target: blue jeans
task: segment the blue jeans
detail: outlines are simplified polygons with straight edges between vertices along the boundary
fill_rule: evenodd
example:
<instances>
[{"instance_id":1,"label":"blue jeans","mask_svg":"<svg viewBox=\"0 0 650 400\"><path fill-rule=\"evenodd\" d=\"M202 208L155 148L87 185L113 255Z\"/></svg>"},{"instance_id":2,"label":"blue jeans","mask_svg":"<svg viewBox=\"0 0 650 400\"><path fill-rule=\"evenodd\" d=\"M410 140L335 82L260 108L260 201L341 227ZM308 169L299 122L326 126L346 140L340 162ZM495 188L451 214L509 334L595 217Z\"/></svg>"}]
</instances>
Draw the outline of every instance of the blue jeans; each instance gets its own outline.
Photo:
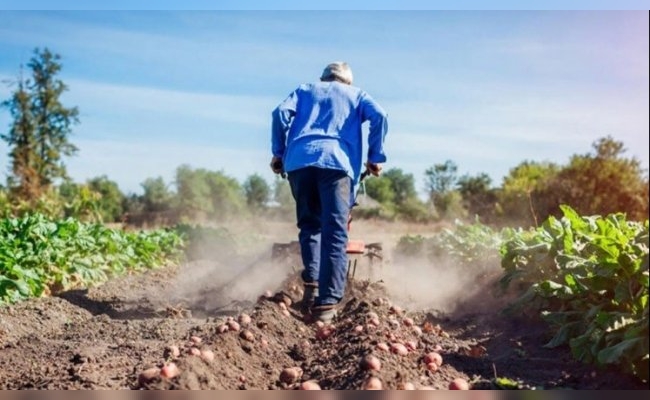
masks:
<instances>
[{"instance_id":1,"label":"blue jeans","mask_svg":"<svg viewBox=\"0 0 650 400\"><path fill-rule=\"evenodd\" d=\"M318 282L319 288L319 295L315 301L315 305L338 304L343 297L346 283L348 260L346 251L348 238L347 224L350 211L351 178L343 171L310 167L288 172L288 178L296 205L297 224L303 264L302 280L309 283Z\"/></svg>"}]
</instances>

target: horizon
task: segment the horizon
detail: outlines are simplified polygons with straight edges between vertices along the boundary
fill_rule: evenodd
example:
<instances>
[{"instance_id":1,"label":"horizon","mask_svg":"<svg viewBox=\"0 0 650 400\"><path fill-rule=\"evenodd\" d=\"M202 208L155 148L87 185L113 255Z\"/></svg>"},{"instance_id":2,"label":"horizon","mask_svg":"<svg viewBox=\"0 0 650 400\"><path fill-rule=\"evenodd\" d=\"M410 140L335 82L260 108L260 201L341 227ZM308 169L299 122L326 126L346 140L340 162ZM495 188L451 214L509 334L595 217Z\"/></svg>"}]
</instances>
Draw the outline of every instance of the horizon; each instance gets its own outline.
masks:
<instances>
[{"instance_id":1,"label":"horizon","mask_svg":"<svg viewBox=\"0 0 650 400\"><path fill-rule=\"evenodd\" d=\"M64 107L79 107L79 121L68 140L80 148L77 156L63 159L73 181L81 183L104 174L126 193L142 193L140 185L145 179L160 177L171 184L175 170L181 165L223 172L241 182L256 172L272 185L275 176L270 169L270 119L273 108L301 83L317 80L325 64L338 59L350 63L357 85L374 97L388 111L389 129L386 139L387 162L384 169L398 168L414 176L417 191L422 195L425 169L451 159L458 167L458 175L487 173L497 187L510 170L524 161L551 162L565 166L572 155L593 153L592 143L609 135L626 146L624 157L638 159L647 175L649 139L648 11L550 11L258 11L4 11L0 13L0 101L8 99L12 89L3 82L14 79L31 58L34 48L46 48L61 56L62 71L56 76L70 88L61 98ZM0 142L0 180L7 180L7 146ZM0 109L0 134L7 131L10 121L8 110ZM320 23L326 15L330 24Z\"/></svg>"}]
</instances>

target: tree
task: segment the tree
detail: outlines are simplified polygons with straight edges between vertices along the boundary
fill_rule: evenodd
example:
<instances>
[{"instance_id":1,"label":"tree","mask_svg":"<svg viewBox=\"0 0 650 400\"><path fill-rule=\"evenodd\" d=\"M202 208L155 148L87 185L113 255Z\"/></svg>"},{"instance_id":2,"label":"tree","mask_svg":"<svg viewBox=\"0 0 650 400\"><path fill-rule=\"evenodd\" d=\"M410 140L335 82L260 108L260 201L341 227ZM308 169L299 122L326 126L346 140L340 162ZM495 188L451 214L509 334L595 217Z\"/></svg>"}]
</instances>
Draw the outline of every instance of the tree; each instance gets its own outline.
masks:
<instances>
[{"instance_id":1,"label":"tree","mask_svg":"<svg viewBox=\"0 0 650 400\"><path fill-rule=\"evenodd\" d=\"M123 206L125 198L124 194L121 192L116 182L109 180L105 174L104 175L87 180L88 187L93 191L100 194L99 203L99 211L102 217L103 221L110 222L116 222L120 220L124 211Z\"/></svg>"},{"instance_id":2,"label":"tree","mask_svg":"<svg viewBox=\"0 0 650 400\"><path fill-rule=\"evenodd\" d=\"M246 202L250 210L254 212L257 212L265 209L270 198L271 190L267 182L258 174L253 174L248 177L244 183L243 186L246 198Z\"/></svg>"},{"instance_id":3,"label":"tree","mask_svg":"<svg viewBox=\"0 0 650 400\"><path fill-rule=\"evenodd\" d=\"M453 189L457 179L457 173L458 167L453 161L448 160L443 164L435 164L425 171L426 180L425 181L425 185L430 197L433 198L437 194L443 194Z\"/></svg>"},{"instance_id":4,"label":"tree","mask_svg":"<svg viewBox=\"0 0 650 400\"><path fill-rule=\"evenodd\" d=\"M143 207L145 212L159 212L166 211L172 208L174 204L174 194L170 190L162 177L155 178L147 178L141 185L144 191L142 198Z\"/></svg>"},{"instance_id":5,"label":"tree","mask_svg":"<svg viewBox=\"0 0 650 400\"><path fill-rule=\"evenodd\" d=\"M552 208L545 203L555 203L547 189L550 183L555 177L559 170L558 166L552 163L531 161L527 160L509 170L509 175L504 178L500 195L500 201L503 213L508 219L521 221L523 225L532 225L537 226L539 221L543 221L545 212L540 213L540 209Z\"/></svg>"},{"instance_id":6,"label":"tree","mask_svg":"<svg viewBox=\"0 0 650 400\"><path fill-rule=\"evenodd\" d=\"M455 218L463 216L465 212L462 205L461 195L453 191L458 178L457 175L458 166L452 161L448 160L441 164L435 164L425 171L425 186L429 196L429 200L436 214L442 218Z\"/></svg>"},{"instance_id":7,"label":"tree","mask_svg":"<svg viewBox=\"0 0 650 400\"><path fill-rule=\"evenodd\" d=\"M648 220L648 213L649 189L647 176L640 166L638 159L622 157L625 151L623 143L615 140L610 136L599 139L592 144L594 150L593 154L576 155L572 156L568 165L561 169L549 186L545 195L556 200L543 210L545 215L559 215L558 204L568 204L582 215L606 215L612 213L623 212L627 214L627 218L633 220Z\"/></svg>"},{"instance_id":8,"label":"tree","mask_svg":"<svg viewBox=\"0 0 650 400\"><path fill-rule=\"evenodd\" d=\"M62 67L59 55L51 53L47 48L42 51L36 48L33 56L27 65L31 71L32 77L26 80L21 75L18 80L17 89L9 100L1 104L9 109L13 119L9 133L1 136L10 147L11 169L10 184L19 198L34 200L57 179L67 177L67 172L62 157L74 155L78 149L68 140L72 125L78 123L78 111L76 107L66 108L59 99L68 88L62 81L56 78Z\"/></svg>"},{"instance_id":9,"label":"tree","mask_svg":"<svg viewBox=\"0 0 650 400\"><path fill-rule=\"evenodd\" d=\"M484 223L493 221L495 212L495 207L497 203L497 195L495 190L491 189L492 179L485 173L481 173L475 176L465 175L459 178L457 182L458 192L461 194L465 207L470 214L479 216Z\"/></svg>"},{"instance_id":10,"label":"tree","mask_svg":"<svg viewBox=\"0 0 650 400\"><path fill-rule=\"evenodd\" d=\"M383 177L389 181L392 190L394 194L394 202L397 206L404 204L409 200L417 199L417 192L415 188L415 183L413 175L404 173L400 168L392 168L383 173Z\"/></svg>"}]
</instances>

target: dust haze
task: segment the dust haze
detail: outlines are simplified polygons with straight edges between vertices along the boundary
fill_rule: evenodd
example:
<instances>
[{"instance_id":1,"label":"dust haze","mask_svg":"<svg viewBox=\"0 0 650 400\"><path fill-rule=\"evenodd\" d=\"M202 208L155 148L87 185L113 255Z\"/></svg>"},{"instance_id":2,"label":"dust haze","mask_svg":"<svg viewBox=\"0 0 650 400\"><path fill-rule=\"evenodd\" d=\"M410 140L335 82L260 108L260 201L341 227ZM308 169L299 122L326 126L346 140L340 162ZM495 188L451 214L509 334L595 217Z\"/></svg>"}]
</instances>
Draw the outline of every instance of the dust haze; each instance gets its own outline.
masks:
<instances>
[{"instance_id":1,"label":"dust haze","mask_svg":"<svg viewBox=\"0 0 650 400\"><path fill-rule=\"evenodd\" d=\"M171 287L161 288L160 292L149 296L152 301L161 305L180 307L191 310L194 316L234 314L249 307L266 291L276 292L289 277L301 271L299 259L272 262L271 249L274 243L287 243L297 240L297 230L294 223L258 220L228 228L238 240L246 242L236 249L219 247L224 244L210 243L200 252L204 257L181 264ZM358 257L355 280L381 281L387 290L390 301L408 310L435 310L445 314L484 311L493 307L493 298L490 287L483 281L478 281L475 273L443 257L434 260L392 254L401 236L419 234L429 238L437 233L432 226L361 220L354 220L350 233L350 239L382 244L384 261L370 263L367 257ZM498 265L488 266L495 276L501 270Z\"/></svg>"}]
</instances>

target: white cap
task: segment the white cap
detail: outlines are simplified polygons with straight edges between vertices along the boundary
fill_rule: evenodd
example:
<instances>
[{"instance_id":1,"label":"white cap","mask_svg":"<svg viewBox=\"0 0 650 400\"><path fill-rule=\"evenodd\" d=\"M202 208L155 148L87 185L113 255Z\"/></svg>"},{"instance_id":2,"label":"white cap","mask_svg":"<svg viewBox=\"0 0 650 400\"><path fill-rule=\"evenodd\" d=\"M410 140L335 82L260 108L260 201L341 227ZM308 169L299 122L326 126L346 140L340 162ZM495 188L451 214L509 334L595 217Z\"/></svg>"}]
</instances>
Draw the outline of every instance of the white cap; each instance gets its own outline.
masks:
<instances>
[{"instance_id":1,"label":"white cap","mask_svg":"<svg viewBox=\"0 0 650 400\"><path fill-rule=\"evenodd\" d=\"M344 62L339 61L328 64L323 71L320 79L323 81L339 80L347 84L351 85L353 81L353 77L352 72L348 64Z\"/></svg>"}]
</instances>

